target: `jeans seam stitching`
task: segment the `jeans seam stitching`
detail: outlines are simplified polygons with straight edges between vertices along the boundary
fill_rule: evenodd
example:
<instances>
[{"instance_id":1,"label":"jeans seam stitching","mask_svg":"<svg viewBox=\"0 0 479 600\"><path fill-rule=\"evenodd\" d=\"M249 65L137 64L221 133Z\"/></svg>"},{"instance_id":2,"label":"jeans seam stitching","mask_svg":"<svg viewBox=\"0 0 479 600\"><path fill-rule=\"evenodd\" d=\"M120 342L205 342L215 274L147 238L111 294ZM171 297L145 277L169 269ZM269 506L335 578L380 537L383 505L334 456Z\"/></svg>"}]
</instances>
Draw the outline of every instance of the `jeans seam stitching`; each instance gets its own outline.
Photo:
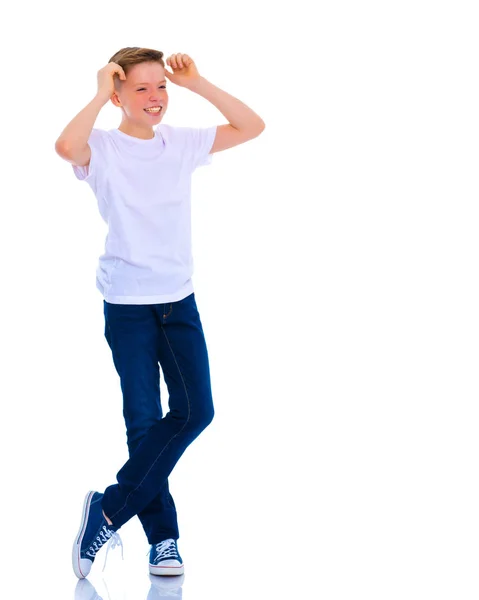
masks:
<instances>
[{"instance_id":1,"label":"jeans seam stitching","mask_svg":"<svg viewBox=\"0 0 479 600\"><path fill-rule=\"evenodd\" d=\"M167 341L169 347L171 351L181 377L185 390L187 399L188 407L188 414L187 419L185 423L178 433L171 437L160 453L156 458L153 463L150 467L142 480L135 489L130 492L125 500L125 504L119 510L109 517L111 521L126 507L128 499L133 493L137 491L144 481L160 457L166 449L170 444L172 440L180 434L188 424L190 419L191 410L189 397L183 376L175 355L165 331L163 328L163 333Z\"/></svg>"}]
</instances>

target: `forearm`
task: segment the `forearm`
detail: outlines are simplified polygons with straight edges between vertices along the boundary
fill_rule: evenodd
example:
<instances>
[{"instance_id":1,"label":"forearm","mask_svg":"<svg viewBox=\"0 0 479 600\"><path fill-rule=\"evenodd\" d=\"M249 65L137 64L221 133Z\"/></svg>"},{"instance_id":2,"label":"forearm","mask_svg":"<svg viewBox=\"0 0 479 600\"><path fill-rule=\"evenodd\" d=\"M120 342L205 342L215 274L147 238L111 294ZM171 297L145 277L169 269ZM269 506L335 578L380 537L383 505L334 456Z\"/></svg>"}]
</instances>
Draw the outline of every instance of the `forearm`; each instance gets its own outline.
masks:
<instances>
[{"instance_id":1,"label":"forearm","mask_svg":"<svg viewBox=\"0 0 479 600\"><path fill-rule=\"evenodd\" d=\"M102 107L106 104L107 100L96 95L95 98L73 118L71 122L67 125L55 143L57 147L61 146L72 150L81 149L86 146L95 122Z\"/></svg>"},{"instance_id":2,"label":"forearm","mask_svg":"<svg viewBox=\"0 0 479 600\"><path fill-rule=\"evenodd\" d=\"M217 87L201 76L197 83L190 89L212 103L236 129L256 131L259 129L264 129L265 125L264 121L250 108L238 99Z\"/></svg>"}]
</instances>

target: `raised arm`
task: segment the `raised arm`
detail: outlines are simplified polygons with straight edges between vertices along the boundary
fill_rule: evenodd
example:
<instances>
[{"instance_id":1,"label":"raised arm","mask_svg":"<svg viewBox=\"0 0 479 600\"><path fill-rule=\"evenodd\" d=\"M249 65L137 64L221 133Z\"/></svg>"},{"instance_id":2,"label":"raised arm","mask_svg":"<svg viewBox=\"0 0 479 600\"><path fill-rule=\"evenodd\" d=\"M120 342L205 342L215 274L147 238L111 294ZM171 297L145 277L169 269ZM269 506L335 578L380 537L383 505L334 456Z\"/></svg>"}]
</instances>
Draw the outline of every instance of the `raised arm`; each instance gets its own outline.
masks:
<instances>
[{"instance_id":1,"label":"raised arm","mask_svg":"<svg viewBox=\"0 0 479 600\"><path fill-rule=\"evenodd\" d=\"M55 149L58 155L65 160L73 164L83 166L88 164L91 156L91 150L88 144L88 140L91 134L94 124L99 113L106 101L96 96L84 109L79 112L63 131L55 144Z\"/></svg>"},{"instance_id":2,"label":"raised arm","mask_svg":"<svg viewBox=\"0 0 479 600\"><path fill-rule=\"evenodd\" d=\"M193 60L187 54L173 54L165 61L173 70L173 74L165 68L165 74L172 82L198 94L213 104L224 116L230 123L218 126L214 143L210 153L218 152L245 142L258 136L265 128L265 123L254 111L241 101L213 84L200 75Z\"/></svg>"},{"instance_id":3,"label":"raised arm","mask_svg":"<svg viewBox=\"0 0 479 600\"><path fill-rule=\"evenodd\" d=\"M114 74L117 72L122 79L126 79L123 69L115 63L109 63L99 71L97 75L98 79L98 90L97 94L92 101L73 118L60 135L55 144L55 150L62 158L74 164L88 164L91 153L88 142L90 136L96 120L101 109L110 99L114 91Z\"/></svg>"}]
</instances>

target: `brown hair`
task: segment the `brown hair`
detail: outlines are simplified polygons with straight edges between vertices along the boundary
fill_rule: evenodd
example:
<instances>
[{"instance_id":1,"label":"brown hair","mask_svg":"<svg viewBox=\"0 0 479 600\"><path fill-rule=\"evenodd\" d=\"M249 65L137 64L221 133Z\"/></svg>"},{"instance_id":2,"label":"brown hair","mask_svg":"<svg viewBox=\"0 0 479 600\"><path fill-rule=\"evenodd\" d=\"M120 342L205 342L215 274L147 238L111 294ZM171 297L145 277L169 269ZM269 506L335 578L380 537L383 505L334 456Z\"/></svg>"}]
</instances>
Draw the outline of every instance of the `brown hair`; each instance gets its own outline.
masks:
<instances>
[{"instance_id":1,"label":"brown hair","mask_svg":"<svg viewBox=\"0 0 479 600\"><path fill-rule=\"evenodd\" d=\"M148 48L132 47L125 47L116 52L109 60L108 62L113 62L121 66L126 76L128 76L128 72L134 65L146 62L157 62L165 68L165 64L163 60L164 53L163 52ZM119 90L122 82L116 73L114 79L115 85L115 89Z\"/></svg>"}]
</instances>

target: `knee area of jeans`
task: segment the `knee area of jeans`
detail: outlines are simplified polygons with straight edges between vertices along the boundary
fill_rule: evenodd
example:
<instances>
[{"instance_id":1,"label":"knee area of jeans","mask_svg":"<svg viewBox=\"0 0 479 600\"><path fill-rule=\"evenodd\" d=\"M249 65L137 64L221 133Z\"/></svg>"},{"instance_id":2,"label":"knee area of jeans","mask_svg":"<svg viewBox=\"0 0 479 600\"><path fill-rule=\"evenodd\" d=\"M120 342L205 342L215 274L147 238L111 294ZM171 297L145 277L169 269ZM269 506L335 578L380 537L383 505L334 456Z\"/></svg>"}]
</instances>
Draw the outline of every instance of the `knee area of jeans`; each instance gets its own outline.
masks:
<instances>
[{"instance_id":1,"label":"knee area of jeans","mask_svg":"<svg viewBox=\"0 0 479 600\"><path fill-rule=\"evenodd\" d=\"M214 411L213 407L208 409L204 409L198 412L191 415L189 425L194 429L202 430L206 428L212 421L214 417Z\"/></svg>"},{"instance_id":2,"label":"knee area of jeans","mask_svg":"<svg viewBox=\"0 0 479 600\"><path fill-rule=\"evenodd\" d=\"M135 451L137 447L148 433L150 429L161 421L153 421L145 426L141 427L142 428L136 427L127 427L127 443L130 454Z\"/></svg>"},{"instance_id":3,"label":"knee area of jeans","mask_svg":"<svg viewBox=\"0 0 479 600\"><path fill-rule=\"evenodd\" d=\"M190 430L201 430L210 424L214 417L214 409L212 404L202 407L195 406L195 408L191 410L168 412L165 418L173 420L177 425L179 427L183 430L185 427Z\"/></svg>"}]
</instances>

